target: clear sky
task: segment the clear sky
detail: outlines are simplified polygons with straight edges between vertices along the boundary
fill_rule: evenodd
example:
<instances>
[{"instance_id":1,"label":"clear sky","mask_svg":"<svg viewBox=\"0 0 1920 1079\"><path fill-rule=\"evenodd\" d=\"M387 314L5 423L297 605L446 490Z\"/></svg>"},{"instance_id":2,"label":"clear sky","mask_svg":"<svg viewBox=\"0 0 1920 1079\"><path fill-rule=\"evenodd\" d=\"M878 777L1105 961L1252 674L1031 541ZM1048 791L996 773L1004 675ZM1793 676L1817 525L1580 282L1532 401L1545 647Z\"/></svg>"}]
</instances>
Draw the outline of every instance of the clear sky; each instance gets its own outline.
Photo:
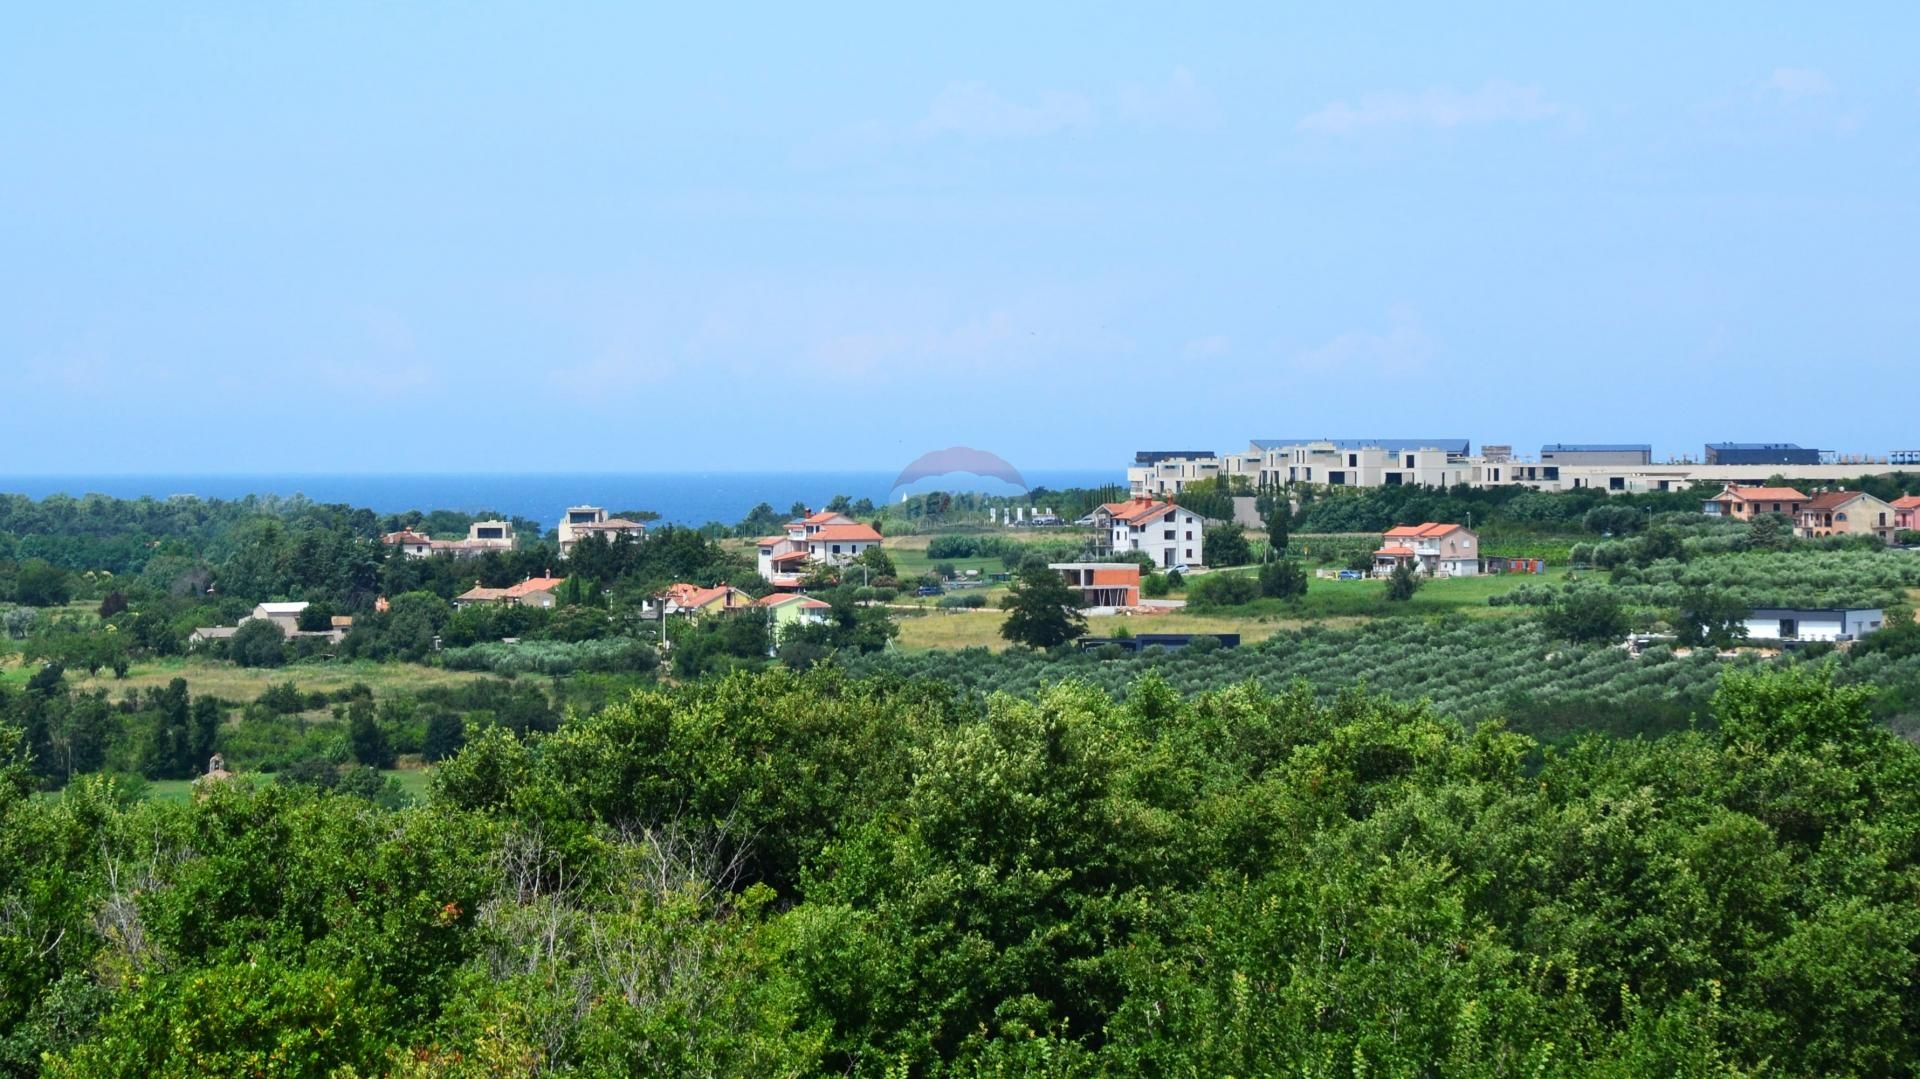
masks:
<instances>
[{"instance_id":1,"label":"clear sky","mask_svg":"<svg viewBox=\"0 0 1920 1079\"><path fill-rule=\"evenodd\" d=\"M0 472L896 468L928 448L970 444L1029 468L1120 465L1139 447L1241 448L1250 436L1451 436L1482 442L1650 441L1664 454L1712 440L1781 440L1871 454L1920 445L1920 5L1647 4L1367 7L1340 5L1022 5L118 4L15 4L0 38Z\"/></svg>"}]
</instances>

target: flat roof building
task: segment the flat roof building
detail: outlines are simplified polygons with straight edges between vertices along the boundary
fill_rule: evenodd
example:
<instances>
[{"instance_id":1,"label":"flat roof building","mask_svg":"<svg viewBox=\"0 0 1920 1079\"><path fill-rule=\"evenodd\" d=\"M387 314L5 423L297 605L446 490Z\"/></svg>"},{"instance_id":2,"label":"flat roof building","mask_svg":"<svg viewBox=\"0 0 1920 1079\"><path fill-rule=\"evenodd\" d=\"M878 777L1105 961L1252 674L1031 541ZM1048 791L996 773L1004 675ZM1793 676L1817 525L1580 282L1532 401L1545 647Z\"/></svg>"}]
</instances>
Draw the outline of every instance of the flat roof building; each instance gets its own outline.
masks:
<instances>
[{"instance_id":1,"label":"flat roof building","mask_svg":"<svg viewBox=\"0 0 1920 1079\"><path fill-rule=\"evenodd\" d=\"M1542 445L1539 460L1543 464L1568 465L1646 465L1652 463L1652 448L1650 444L1610 444L1590 443L1575 444L1558 443Z\"/></svg>"},{"instance_id":2,"label":"flat roof building","mask_svg":"<svg viewBox=\"0 0 1920 1079\"><path fill-rule=\"evenodd\" d=\"M1793 443L1746 443L1725 442L1705 444L1705 457L1707 465L1815 465L1821 463L1822 450L1805 448Z\"/></svg>"}]
</instances>

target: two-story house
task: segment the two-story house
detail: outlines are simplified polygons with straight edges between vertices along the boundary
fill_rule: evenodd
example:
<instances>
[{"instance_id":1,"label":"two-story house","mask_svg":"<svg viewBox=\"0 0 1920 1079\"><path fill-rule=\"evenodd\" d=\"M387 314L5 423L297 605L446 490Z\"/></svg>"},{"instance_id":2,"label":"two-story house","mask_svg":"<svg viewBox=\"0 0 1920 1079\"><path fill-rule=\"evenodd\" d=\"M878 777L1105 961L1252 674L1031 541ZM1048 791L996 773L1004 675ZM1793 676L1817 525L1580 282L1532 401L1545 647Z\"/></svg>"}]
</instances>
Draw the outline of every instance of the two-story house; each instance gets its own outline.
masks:
<instances>
[{"instance_id":1,"label":"two-story house","mask_svg":"<svg viewBox=\"0 0 1920 1079\"><path fill-rule=\"evenodd\" d=\"M1185 568L1204 564L1204 518L1172 501L1137 498L1124 502L1103 504L1090 515L1096 534L1096 547L1103 552L1119 553L1140 552L1147 554L1155 566L1163 568Z\"/></svg>"},{"instance_id":2,"label":"two-story house","mask_svg":"<svg viewBox=\"0 0 1920 1079\"><path fill-rule=\"evenodd\" d=\"M629 535L637 540L645 538L647 530L645 524L624 518L610 517L604 508L584 505L568 508L556 531L561 558L567 557L576 543L595 535L604 536L610 541Z\"/></svg>"},{"instance_id":3,"label":"two-story house","mask_svg":"<svg viewBox=\"0 0 1920 1079\"><path fill-rule=\"evenodd\" d=\"M1410 564L1415 571L1430 576L1477 576L1480 570L1480 553L1477 535L1462 525L1430 522L1417 525L1398 526L1384 533L1382 546L1374 555L1374 572L1378 577L1390 574L1401 564Z\"/></svg>"},{"instance_id":4,"label":"two-story house","mask_svg":"<svg viewBox=\"0 0 1920 1079\"><path fill-rule=\"evenodd\" d=\"M788 523L784 535L762 538L757 542L759 575L781 588L797 587L809 564L846 565L870 548L883 546L883 537L871 527L860 523L845 514L829 511L821 511Z\"/></svg>"},{"instance_id":5,"label":"two-story house","mask_svg":"<svg viewBox=\"0 0 1920 1079\"><path fill-rule=\"evenodd\" d=\"M1897 531L1920 531L1920 495L1907 495L1895 500L1890 504L1895 513L1895 527Z\"/></svg>"},{"instance_id":6,"label":"two-story house","mask_svg":"<svg viewBox=\"0 0 1920 1079\"><path fill-rule=\"evenodd\" d=\"M1807 500L1797 518L1797 534L1810 538L1837 535L1870 535L1889 545L1893 542L1897 530L1895 509L1892 505L1866 492L1839 490L1816 494Z\"/></svg>"},{"instance_id":7,"label":"two-story house","mask_svg":"<svg viewBox=\"0 0 1920 1079\"><path fill-rule=\"evenodd\" d=\"M1763 514L1781 514L1797 518L1808 499L1807 495L1791 487L1745 487L1729 484L1720 494L1703 502L1702 509L1706 515L1748 520Z\"/></svg>"}]
</instances>

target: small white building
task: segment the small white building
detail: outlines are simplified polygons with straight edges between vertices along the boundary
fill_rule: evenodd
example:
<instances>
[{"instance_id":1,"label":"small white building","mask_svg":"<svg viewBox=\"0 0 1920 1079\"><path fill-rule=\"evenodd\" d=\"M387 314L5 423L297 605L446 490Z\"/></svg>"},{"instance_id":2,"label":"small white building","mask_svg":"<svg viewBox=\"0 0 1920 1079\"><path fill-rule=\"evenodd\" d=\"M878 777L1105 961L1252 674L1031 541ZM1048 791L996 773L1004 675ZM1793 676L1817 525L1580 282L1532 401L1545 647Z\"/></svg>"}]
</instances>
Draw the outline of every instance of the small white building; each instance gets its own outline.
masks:
<instances>
[{"instance_id":1,"label":"small white building","mask_svg":"<svg viewBox=\"0 0 1920 1079\"><path fill-rule=\"evenodd\" d=\"M1882 609L1821 609L1757 608L1751 611L1745 623L1748 639L1755 641L1801 642L1854 640L1883 628L1885 623Z\"/></svg>"},{"instance_id":2,"label":"small white building","mask_svg":"<svg viewBox=\"0 0 1920 1079\"><path fill-rule=\"evenodd\" d=\"M1104 552L1120 553L1143 552L1150 557L1154 565L1163 568L1186 568L1204 564L1204 518L1172 501L1140 498L1124 502L1103 504L1091 514L1098 547Z\"/></svg>"}]
</instances>

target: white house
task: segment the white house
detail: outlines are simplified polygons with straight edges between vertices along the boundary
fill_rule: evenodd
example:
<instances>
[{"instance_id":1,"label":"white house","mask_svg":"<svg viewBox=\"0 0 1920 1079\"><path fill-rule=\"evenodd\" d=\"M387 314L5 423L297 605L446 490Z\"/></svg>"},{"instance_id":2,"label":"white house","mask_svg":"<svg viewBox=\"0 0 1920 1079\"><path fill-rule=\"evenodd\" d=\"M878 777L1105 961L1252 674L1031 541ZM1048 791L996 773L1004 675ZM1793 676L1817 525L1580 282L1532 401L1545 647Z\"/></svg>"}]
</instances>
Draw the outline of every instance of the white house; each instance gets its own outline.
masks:
<instances>
[{"instance_id":1,"label":"white house","mask_svg":"<svg viewBox=\"0 0 1920 1079\"><path fill-rule=\"evenodd\" d=\"M882 546L883 538L877 531L840 512L822 511L788 523L784 535L761 538L757 543L759 575L781 588L797 587L809 564L844 565L856 559L869 548Z\"/></svg>"},{"instance_id":2,"label":"white house","mask_svg":"<svg viewBox=\"0 0 1920 1079\"><path fill-rule=\"evenodd\" d=\"M1204 564L1204 518L1171 501L1137 498L1124 502L1103 504L1090 515L1097 532L1097 547L1115 553L1144 552L1161 568L1190 567Z\"/></svg>"},{"instance_id":3,"label":"white house","mask_svg":"<svg viewBox=\"0 0 1920 1079\"><path fill-rule=\"evenodd\" d=\"M605 508L590 506L575 506L568 508L557 529L558 541L561 557L566 558L576 543L594 535L604 535L611 541L623 536L632 536L637 540L645 538L647 529L643 523L623 518L609 517Z\"/></svg>"},{"instance_id":4,"label":"white house","mask_svg":"<svg viewBox=\"0 0 1920 1079\"><path fill-rule=\"evenodd\" d=\"M1817 609L1757 608L1751 611L1745 623L1748 639L1756 641L1826 641L1853 640L1884 627L1884 612L1879 609Z\"/></svg>"}]
</instances>

